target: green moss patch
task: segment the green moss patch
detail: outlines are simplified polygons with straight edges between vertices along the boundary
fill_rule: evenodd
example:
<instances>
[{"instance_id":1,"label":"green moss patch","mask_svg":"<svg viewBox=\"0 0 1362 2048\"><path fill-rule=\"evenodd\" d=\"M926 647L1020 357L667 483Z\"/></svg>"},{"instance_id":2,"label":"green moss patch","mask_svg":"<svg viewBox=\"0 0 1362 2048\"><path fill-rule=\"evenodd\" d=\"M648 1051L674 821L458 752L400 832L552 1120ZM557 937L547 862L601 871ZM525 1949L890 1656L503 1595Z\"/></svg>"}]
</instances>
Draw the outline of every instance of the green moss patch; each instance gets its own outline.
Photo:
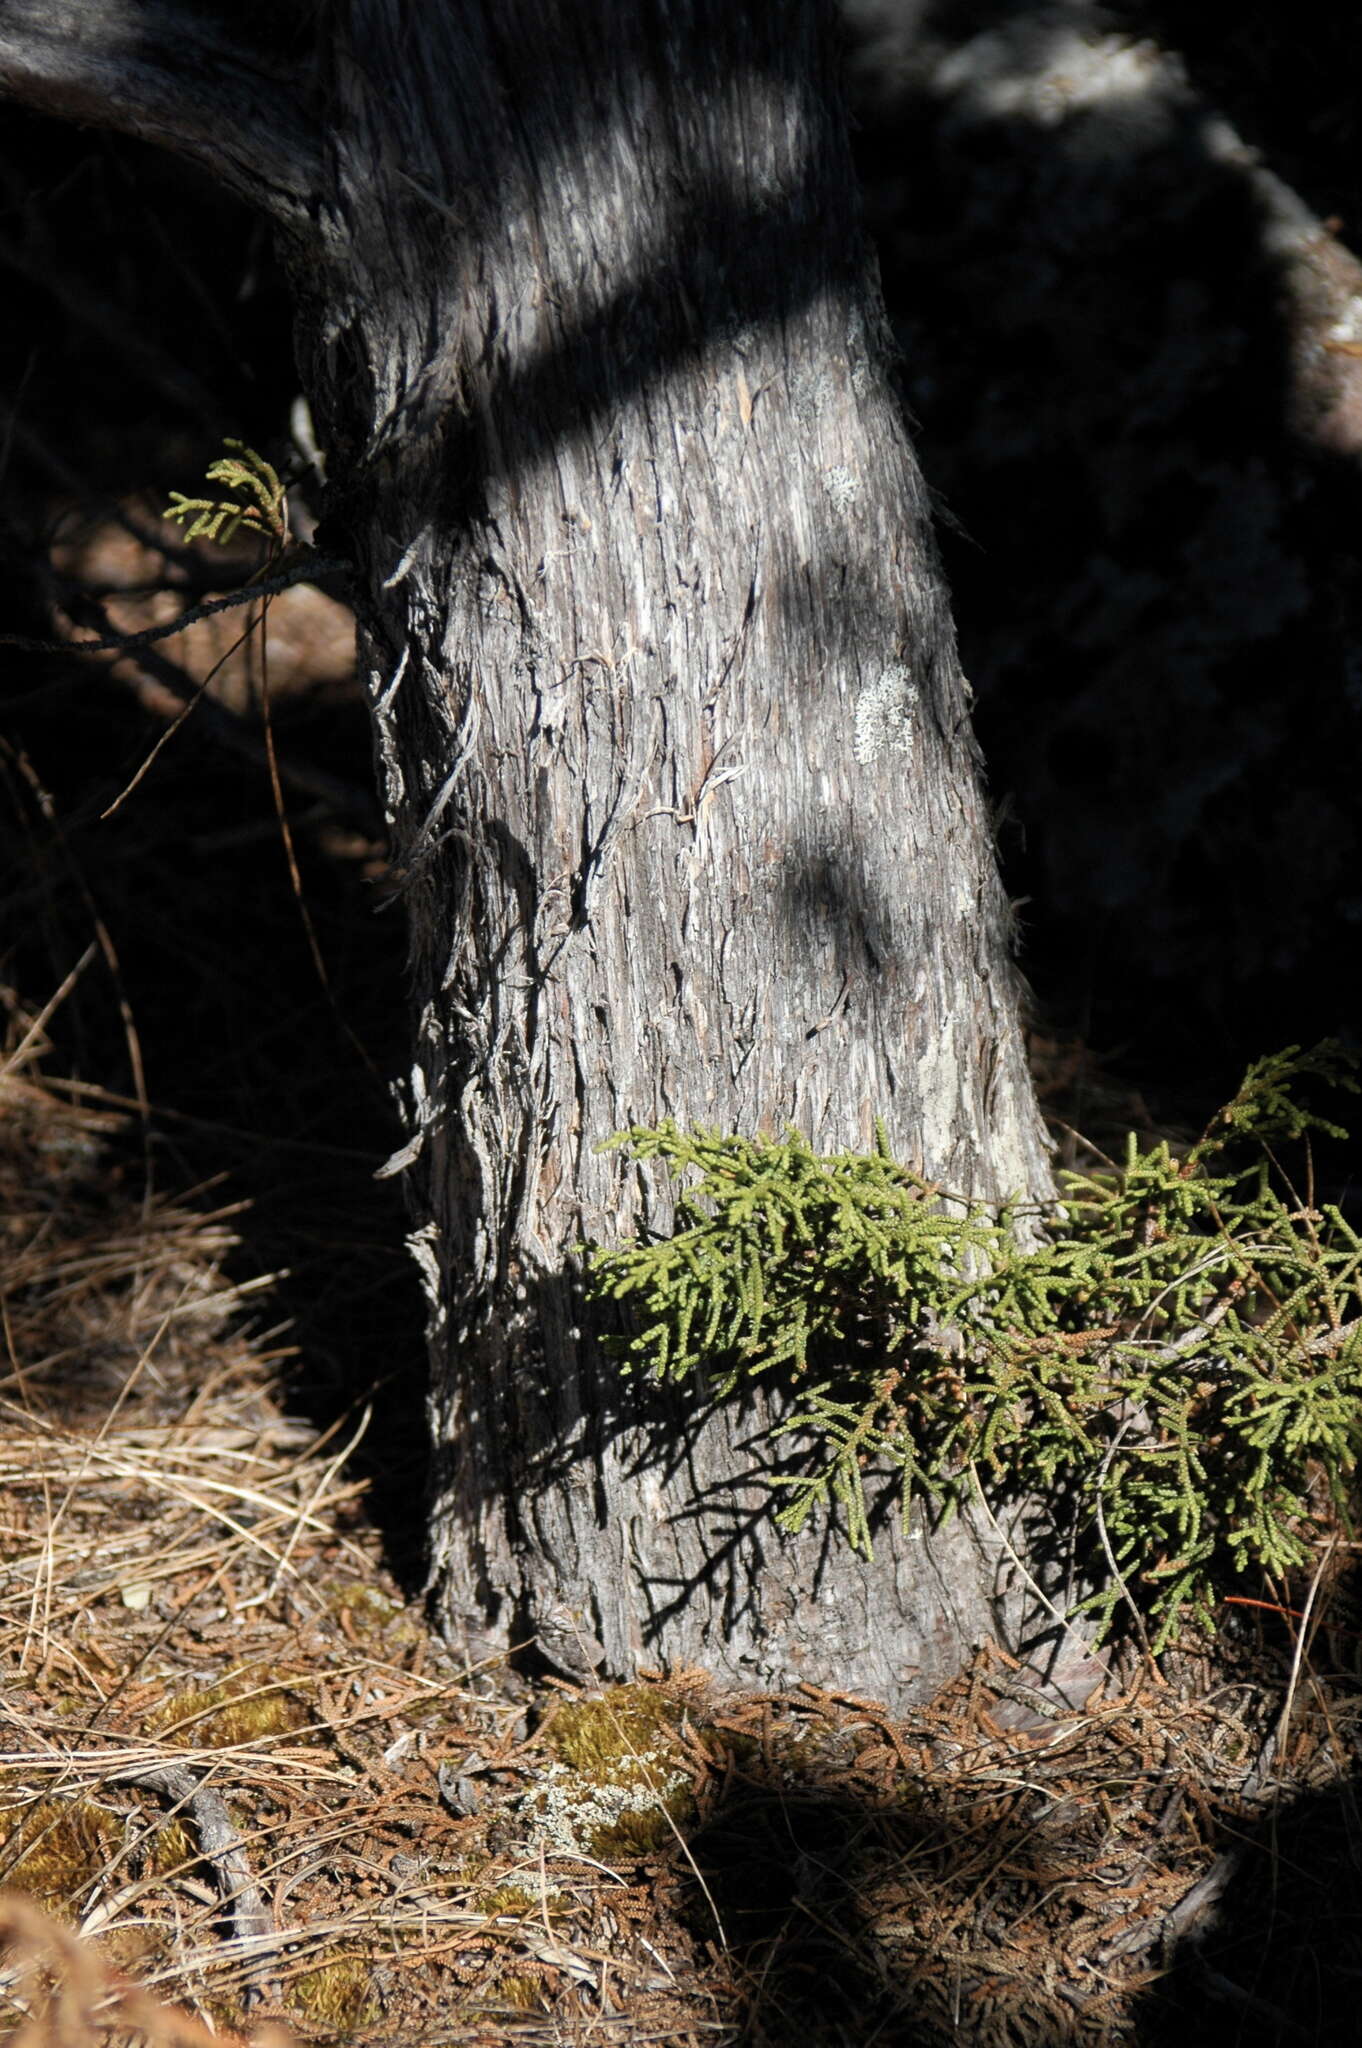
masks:
<instances>
[{"instance_id":1,"label":"green moss patch","mask_svg":"<svg viewBox=\"0 0 1362 2048\"><path fill-rule=\"evenodd\" d=\"M311 2029L343 2035L376 2024L381 2016L381 2005L374 1988L369 1968L359 1956L340 1955L321 1967L297 1977L289 1988L289 2003Z\"/></svg>"},{"instance_id":2,"label":"green moss patch","mask_svg":"<svg viewBox=\"0 0 1362 2048\"><path fill-rule=\"evenodd\" d=\"M556 1708L545 1728L544 1747L550 1759L519 1806L547 1847L609 1863L632 1862L666 1847L693 1815L690 1772L683 1764L677 1733L681 1704L661 1686L637 1684L611 1687L598 1694L571 1699Z\"/></svg>"},{"instance_id":3,"label":"green moss patch","mask_svg":"<svg viewBox=\"0 0 1362 2048\"><path fill-rule=\"evenodd\" d=\"M175 1744L193 1748L228 1748L301 1732L312 1726L315 1718L308 1706L288 1688L297 1683L295 1674L286 1676L258 1666L232 1675L212 1687L183 1691L172 1696L149 1717L149 1732Z\"/></svg>"},{"instance_id":4,"label":"green moss patch","mask_svg":"<svg viewBox=\"0 0 1362 2048\"><path fill-rule=\"evenodd\" d=\"M0 1885L25 1892L51 1911L68 1908L102 1875L122 1844L122 1831L117 1817L87 1798L42 1798L21 1808L9 1823L0 1815L6 1838L0 1853Z\"/></svg>"}]
</instances>

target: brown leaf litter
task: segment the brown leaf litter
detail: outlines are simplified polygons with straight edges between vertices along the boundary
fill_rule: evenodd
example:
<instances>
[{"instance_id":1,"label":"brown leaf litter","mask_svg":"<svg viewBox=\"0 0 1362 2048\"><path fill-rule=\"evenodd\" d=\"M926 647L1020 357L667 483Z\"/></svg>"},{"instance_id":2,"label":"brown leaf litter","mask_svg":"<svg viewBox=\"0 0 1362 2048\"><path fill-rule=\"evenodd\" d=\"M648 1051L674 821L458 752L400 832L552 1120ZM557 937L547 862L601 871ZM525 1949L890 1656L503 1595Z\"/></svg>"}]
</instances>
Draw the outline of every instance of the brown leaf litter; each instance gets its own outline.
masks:
<instances>
[{"instance_id":1,"label":"brown leaf litter","mask_svg":"<svg viewBox=\"0 0 1362 2048\"><path fill-rule=\"evenodd\" d=\"M589 1696L463 1666L389 1577L346 1460L367 1416L326 1437L290 1416L267 1284L233 1279L231 1207L150 1195L116 1148L123 1119L37 1070L45 1036L11 1003L7 1057L0 1064L0 1292L5 1350L0 1425L0 2021L19 2048L241 2040L436 2043L958 2043L997 2048L1201 2038L1347 2040L1362 1983L1362 1925L1351 1779L1358 1739L1358 1663L1345 1582L1296 1658L1287 1597L1229 1610L1220 1668L1184 1656L1162 1674L1135 1665L1082 1715L1022 1715L1010 1660L991 1647L932 1705L895 1721L871 1702L808 1688L777 1697L714 1697L700 1674L681 1673ZM1280 1688L1295 1664L1291 1713L1280 1727Z\"/></svg>"}]
</instances>

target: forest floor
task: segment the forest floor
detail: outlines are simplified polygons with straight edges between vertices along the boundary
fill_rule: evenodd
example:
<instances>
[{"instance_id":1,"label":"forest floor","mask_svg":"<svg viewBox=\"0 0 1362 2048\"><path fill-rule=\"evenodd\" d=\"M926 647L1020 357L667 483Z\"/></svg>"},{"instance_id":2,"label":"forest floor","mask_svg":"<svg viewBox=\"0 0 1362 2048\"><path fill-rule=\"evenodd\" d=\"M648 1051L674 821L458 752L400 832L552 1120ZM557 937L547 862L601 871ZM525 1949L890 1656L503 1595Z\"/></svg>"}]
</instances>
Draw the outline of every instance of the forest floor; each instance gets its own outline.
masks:
<instances>
[{"instance_id":1,"label":"forest floor","mask_svg":"<svg viewBox=\"0 0 1362 2048\"><path fill-rule=\"evenodd\" d=\"M45 1023L11 999L0 1079L0 1227L4 1230L6 1363L0 1393L0 1942L0 2025L27 2048L127 2039L376 2042L967 2043L974 2048L1130 2041L1352 2041L1362 1972L1362 1853L1354 1781L1362 1715L1356 1604L1333 1566L1297 1602L1231 1607L1218 1654L1129 1667L1081 1717L1019 1712L1007 1659L994 1649L926 1708L894 1720L872 1702L820 1691L721 1699L690 1673L591 1695L506 1684L503 1672L461 1667L390 1571L356 1466L356 1438L379 1427L364 1406L322 1427L297 1415L270 1282L229 1279L236 1217L207 1196L147 1197L124 1113L53 1073Z\"/></svg>"}]
</instances>

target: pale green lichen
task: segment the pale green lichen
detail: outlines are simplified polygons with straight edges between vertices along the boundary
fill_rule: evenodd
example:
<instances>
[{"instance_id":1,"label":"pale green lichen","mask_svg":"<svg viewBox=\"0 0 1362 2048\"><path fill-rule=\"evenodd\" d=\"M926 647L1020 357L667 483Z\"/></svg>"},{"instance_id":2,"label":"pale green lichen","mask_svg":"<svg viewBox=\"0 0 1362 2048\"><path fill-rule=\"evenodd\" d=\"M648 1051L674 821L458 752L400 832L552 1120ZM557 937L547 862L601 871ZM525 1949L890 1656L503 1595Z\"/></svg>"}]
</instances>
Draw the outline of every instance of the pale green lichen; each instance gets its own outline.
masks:
<instances>
[{"instance_id":1,"label":"pale green lichen","mask_svg":"<svg viewBox=\"0 0 1362 2048\"><path fill-rule=\"evenodd\" d=\"M903 662L893 662L861 690L856 703L854 718L853 751L858 762L868 766L887 752L910 758L914 748L913 719L917 694L910 671Z\"/></svg>"},{"instance_id":2,"label":"pale green lichen","mask_svg":"<svg viewBox=\"0 0 1362 2048\"><path fill-rule=\"evenodd\" d=\"M853 471L844 465L836 465L823 471L824 487L836 511L843 515L848 514L860 495L860 485Z\"/></svg>"},{"instance_id":3,"label":"pale green lichen","mask_svg":"<svg viewBox=\"0 0 1362 2048\"><path fill-rule=\"evenodd\" d=\"M584 1854L605 1862L622 1852L646 1852L662 1845L673 1834L667 1818L688 1793L689 1774L667 1766L655 1752L644 1752L635 1760L639 1775L635 1783L594 1780L560 1763L547 1766L520 1803L520 1811L547 1849L571 1855Z\"/></svg>"},{"instance_id":4,"label":"pale green lichen","mask_svg":"<svg viewBox=\"0 0 1362 2048\"><path fill-rule=\"evenodd\" d=\"M599 1694L571 1700L558 1707L544 1735L551 1758L519 1803L519 1813L547 1849L604 1861L625 1860L664 1847L691 1810L690 1773L680 1765L675 1731L680 1708L661 1688L640 1685L612 1687Z\"/></svg>"}]
</instances>

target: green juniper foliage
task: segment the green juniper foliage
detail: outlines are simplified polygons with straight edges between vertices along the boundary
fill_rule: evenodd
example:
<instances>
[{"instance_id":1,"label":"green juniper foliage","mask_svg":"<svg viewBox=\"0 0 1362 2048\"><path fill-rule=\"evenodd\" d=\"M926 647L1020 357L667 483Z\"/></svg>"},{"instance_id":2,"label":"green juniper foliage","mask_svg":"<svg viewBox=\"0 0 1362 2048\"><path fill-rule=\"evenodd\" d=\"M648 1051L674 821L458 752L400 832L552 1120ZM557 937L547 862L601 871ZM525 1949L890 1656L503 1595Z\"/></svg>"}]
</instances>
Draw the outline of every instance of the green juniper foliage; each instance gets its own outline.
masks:
<instances>
[{"instance_id":1,"label":"green juniper foliage","mask_svg":"<svg viewBox=\"0 0 1362 2048\"><path fill-rule=\"evenodd\" d=\"M1067 1176L1060 1208L968 1208L893 1160L881 1132L875 1153L819 1156L795 1130L779 1140L751 1140L706 1130L634 1129L608 1142L694 1179L679 1192L674 1235L591 1252L590 1289L630 1305L636 1334L620 1340L623 1366L732 1397L749 1381L775 1373L793 1394L781 1431L807 1432L816 1447L805 1472L773 1481L788 1490L778 1520L796 1530L815 1509L842 1512L851 1543L870 1551L866 1474L900 1474L905 1513L916 1495L947 1513L975 1488L1076 1499L1090 1562L1106 1562L1102 1589L1089 1604L1105 1631L1122 1597L1154 1618L1158 1648L1186 1616L1207 1624L1227 1578L1303 1567L1324 1514L1346 1515L1345 1487L1362 1443L1362 1241L1333 1204L1316 1203L1308 1173L1310 1131L1346 1135L1298 1101L1303 1081L1357 1089L1351 1056L1332 1043L1259 1061L1188 1152L1129 1140L1124 1166L1095 1177ZM1298 1192L1273 1148L1306 1143L1306 1190Z\"/></svg>"},{"instance_id":2,"label":"green juniper foliage","mask_svg":"<svg viewBox=\"0 0 1362 2048\"><path fill-rule=\"evenodd\" d=\"M288 543L288 513L286 491L275 469L266 459L237 439L227 438L224 447L237 452L217 458L206 470L207 481L226 485L238 493L238 497L218 499L192 498L174 490L164 517L184 524L186 541L204 536L225 546L243 526L282 548Z\"/></svg>"}]
</instances>

